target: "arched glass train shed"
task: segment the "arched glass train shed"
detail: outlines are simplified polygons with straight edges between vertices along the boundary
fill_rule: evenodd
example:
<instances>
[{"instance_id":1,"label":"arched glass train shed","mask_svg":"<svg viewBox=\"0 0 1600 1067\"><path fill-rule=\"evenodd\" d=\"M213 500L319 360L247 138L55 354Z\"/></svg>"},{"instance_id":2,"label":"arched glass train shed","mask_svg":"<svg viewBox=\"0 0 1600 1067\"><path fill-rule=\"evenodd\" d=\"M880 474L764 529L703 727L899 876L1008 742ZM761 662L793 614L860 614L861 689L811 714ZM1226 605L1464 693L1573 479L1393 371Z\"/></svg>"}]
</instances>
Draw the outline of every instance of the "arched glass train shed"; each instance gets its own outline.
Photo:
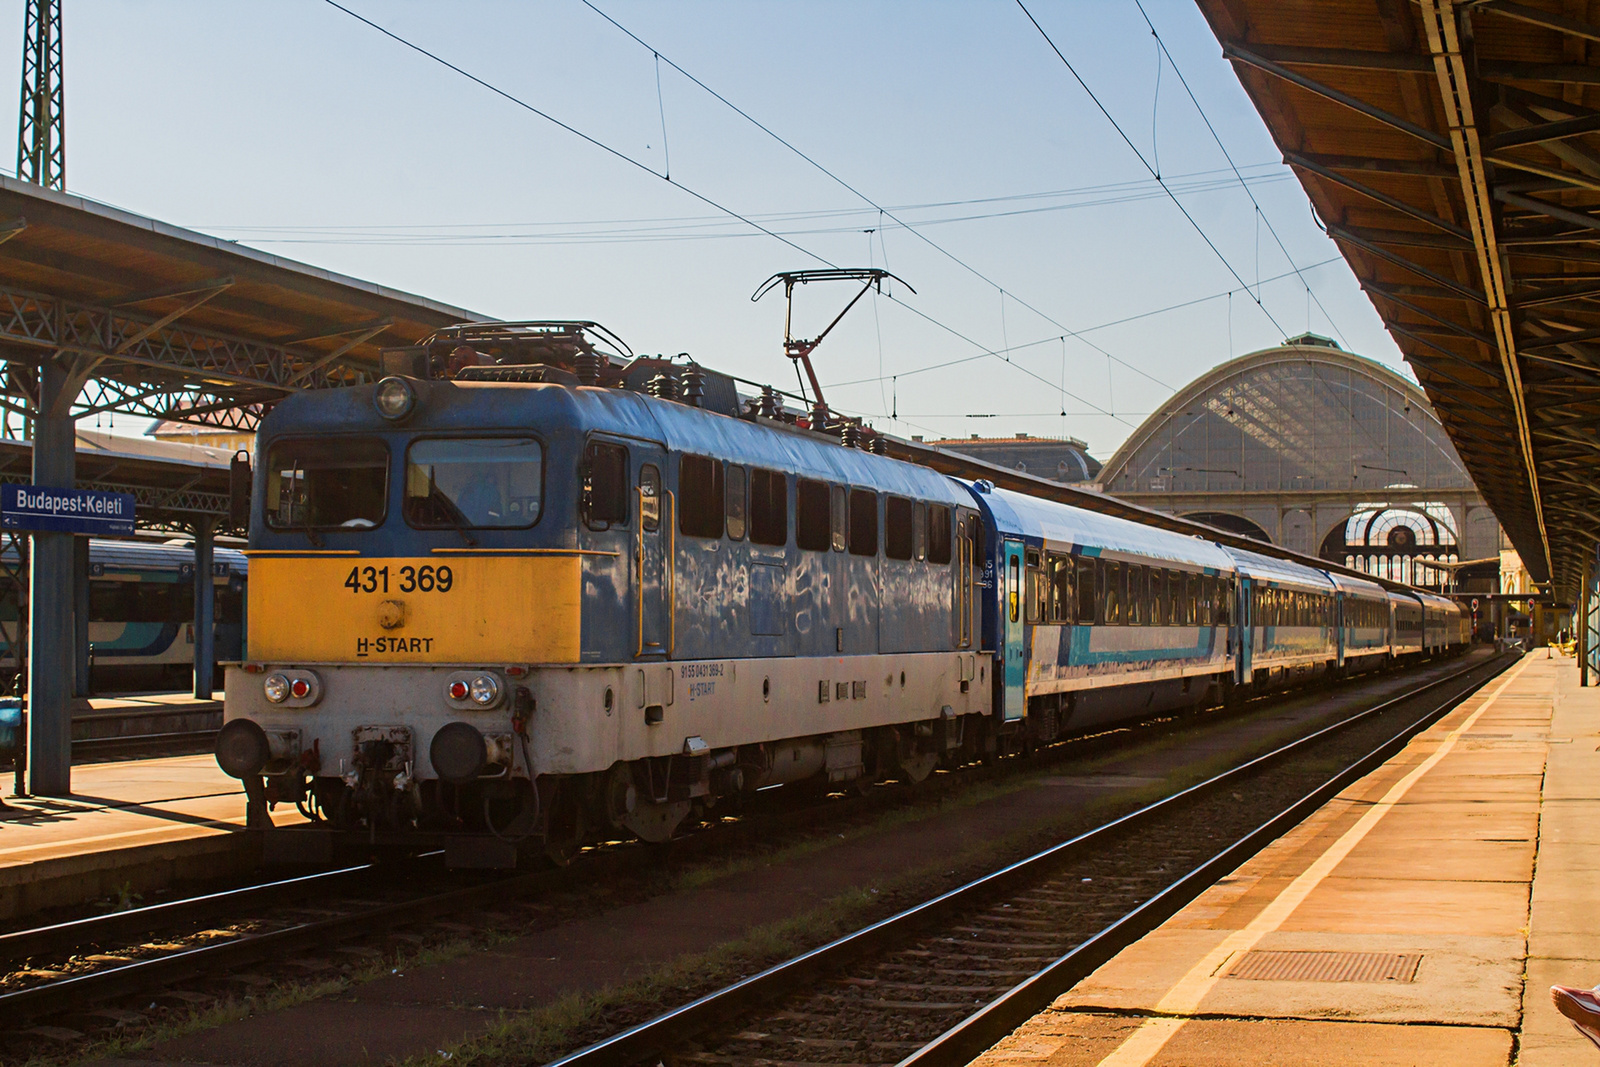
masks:
<instances>
[{"instance_id":1,"label":"arched glass train shed","mask_svg":"<svg viewBox=\"0 0 1600 1067\"><path fill-rule=\"evenodd\" d=\"M1381 364L1343 351L1333 341L1308 334L1220 365L1183 389L1132 434L1101 471L1100 483L1106 493L1322 557L1373 574L1423 585L1495 589L1501 538L1499 524L1478 493L1441 424L1418 386ZM1491 559L1495 562L1463 570L1459 585L1428 560L1451 564Z\"/></svg>"}]
</instances>

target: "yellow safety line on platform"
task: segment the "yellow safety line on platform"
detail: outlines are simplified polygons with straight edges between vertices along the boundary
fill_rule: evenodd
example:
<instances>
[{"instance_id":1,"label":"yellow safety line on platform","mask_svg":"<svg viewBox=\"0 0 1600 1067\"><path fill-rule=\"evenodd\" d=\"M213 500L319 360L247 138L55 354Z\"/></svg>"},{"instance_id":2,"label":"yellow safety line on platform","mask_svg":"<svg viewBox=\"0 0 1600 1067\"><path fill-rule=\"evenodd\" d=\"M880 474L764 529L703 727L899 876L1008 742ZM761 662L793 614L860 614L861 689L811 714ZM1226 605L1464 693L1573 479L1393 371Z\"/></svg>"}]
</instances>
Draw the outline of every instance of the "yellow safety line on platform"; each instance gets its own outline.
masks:
<instances>
[{"instance_id":1,"label":"yellow safety line on platform","mask_svg":"<svg viewBox=\"0 0 1600 1067\"><path fill-rule=\"evenodd\" d=\"M473 555L497 556L502 555L586 555L616 557L620 556L620 552L607 550L590 550L571 548L474 548L436 547L430 550L434 554Z\"/></svg>"},{"instance_id":2,"label":"yellow safety line on platform","mask_svg":"<svg viewBox=\"0 0 1600 1067\"><path fill-rule=\"evenodd\" d=\"M1221 970L1228 960L1251 950L1263 937L1277 930L1423 776L1452 751L1460 737L1470 729L1533 660L1528 656L1477 709L1445 737L1438 749L1404 776L1347 831L1242 929L1234 932L1206 955L1164 996L1154 1009L1159 1016L1146 1019L1120 1046L1099 1062L1099 1067L1146 1067L1179 1031L1222 977Z\"/></svg>"}]
</instances>

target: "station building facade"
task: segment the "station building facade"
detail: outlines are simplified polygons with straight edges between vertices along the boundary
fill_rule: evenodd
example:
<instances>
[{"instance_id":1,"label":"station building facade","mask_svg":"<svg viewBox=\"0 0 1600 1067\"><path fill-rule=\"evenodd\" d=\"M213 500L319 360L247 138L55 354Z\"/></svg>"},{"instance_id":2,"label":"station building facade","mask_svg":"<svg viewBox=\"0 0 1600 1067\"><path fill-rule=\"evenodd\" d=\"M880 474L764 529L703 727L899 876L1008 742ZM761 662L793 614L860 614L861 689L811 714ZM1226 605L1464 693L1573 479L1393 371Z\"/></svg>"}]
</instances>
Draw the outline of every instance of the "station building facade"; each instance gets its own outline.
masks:
<instances>
[{"instance_id":1,"label":"station building facade","mask_svg":"<svg viewBox=\"0 0 1600 1067\"><path fill-rule=\"evenodd\" d=\"M1383 364L1346 352L1330 339L1307 334L1220 365L1185 387L1134 431L1102 468L1098 482L1102 491L1153 509L1188 517L1383 577L1460 592L1500 592L1501 552L1510 547L1421 389Z\"/></svg>"}]
</instances>

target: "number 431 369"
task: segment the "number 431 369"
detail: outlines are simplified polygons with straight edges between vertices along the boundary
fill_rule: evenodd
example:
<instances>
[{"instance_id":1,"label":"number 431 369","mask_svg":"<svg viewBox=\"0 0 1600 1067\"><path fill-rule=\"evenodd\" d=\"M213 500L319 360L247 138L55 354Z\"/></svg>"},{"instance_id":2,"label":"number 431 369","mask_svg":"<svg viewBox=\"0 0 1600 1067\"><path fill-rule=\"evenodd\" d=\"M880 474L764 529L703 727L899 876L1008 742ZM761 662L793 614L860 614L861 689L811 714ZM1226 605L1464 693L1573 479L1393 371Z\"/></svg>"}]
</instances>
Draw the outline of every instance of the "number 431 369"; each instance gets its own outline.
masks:
<instances>
[{"instance_id":1,"label":"number 431 369","mask_svg":"<svg viewBox=\"0 0 1600 1067\"><path fill-rule=\"evenodd\" d=\"M420 592L449 592L453 585L453 574L450 567L425 565L420 567L404 566L392 570L389 566L358 566L353 567L343 584L354 593L388 593L392 590L403 593Z\"/></svg>"}]
</instances>

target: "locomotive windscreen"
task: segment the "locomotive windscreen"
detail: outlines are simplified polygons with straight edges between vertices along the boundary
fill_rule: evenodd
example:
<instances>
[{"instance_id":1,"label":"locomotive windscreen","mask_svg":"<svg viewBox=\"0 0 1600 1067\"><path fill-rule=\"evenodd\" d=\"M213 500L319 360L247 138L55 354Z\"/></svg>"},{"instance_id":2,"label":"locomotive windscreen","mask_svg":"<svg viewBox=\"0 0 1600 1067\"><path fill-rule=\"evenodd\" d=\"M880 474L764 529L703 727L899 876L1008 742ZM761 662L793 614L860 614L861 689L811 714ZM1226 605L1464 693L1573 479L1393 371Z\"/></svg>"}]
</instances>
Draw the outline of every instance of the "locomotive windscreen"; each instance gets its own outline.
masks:
<instances>
[{"instance_id":1,"label":"locomotive windscreen","mask_svg":"<svg viewBox=\"0 0 1600 1067\"><path fill-rule=\"evenodd\" d=\"M385 442L371 438L325 438L276 441L268 451L265 516L269 526L279 529L369 528L381 525L385 519L388 484L389 453Z\"/></svg>"}]
</instances>

